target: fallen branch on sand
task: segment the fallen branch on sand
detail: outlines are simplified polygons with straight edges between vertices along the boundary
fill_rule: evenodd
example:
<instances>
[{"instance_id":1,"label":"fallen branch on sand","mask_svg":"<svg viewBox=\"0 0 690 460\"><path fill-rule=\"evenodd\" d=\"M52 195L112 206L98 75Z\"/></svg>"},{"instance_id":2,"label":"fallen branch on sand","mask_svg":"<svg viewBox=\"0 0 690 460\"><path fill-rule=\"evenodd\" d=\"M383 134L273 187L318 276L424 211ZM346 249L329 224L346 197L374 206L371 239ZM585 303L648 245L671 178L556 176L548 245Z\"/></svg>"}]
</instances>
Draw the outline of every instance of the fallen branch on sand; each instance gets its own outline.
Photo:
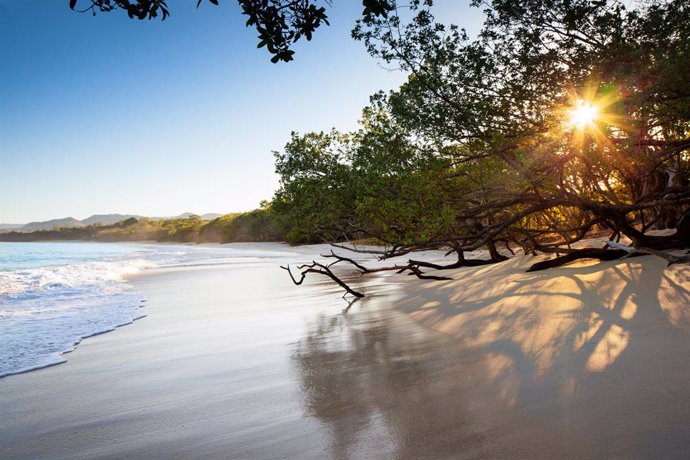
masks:
<instances>
[{"instance_id":1,"label":"fallen branch on sand","mask_svg":"<svg viewBox=\"0 0 690 460\"><path fill-rule=\"evenodd\" d=\"M626 258L627 256L644 255L654 255L662 258L668 261L668 266L679 263L683 263L687 262L690 263L690 254L688 254L681 256L674 255L666 252L650 248L641 247L637 248L620 244L612 241L607 241L607 245L627 253Z\"/></svg>"},{"instance_id":2,"label":"fallen branch on sand","mask_svg":"<svg viewBox=\"0 0 690 460\"><path fill-rule=\"evenodd\" d=\"M409 271L408 275L413 275L420 279L431 280L449 280L452 278L425 274L420 267L421 263L410 261L405 265L397 265L373 268L369 268L359 263L353 259L341 256L332 251L330 254L321 254L322 257L336 260L327 265L314 261L309 264L304 264L297 267L300 272L300 277L298 280L293 274L289 265L280 267L289 273L294 284L298 285L302 284L307 274L312 273L323 275L329 277L344 289L348 293L356 297L363 297L365 295L353 289L332 271L331 267L339 263L344 262L354 266L360 275L390 271L394 271L399 274Z\"/></svg>"},{"instance_id":3,"label":"fallen branch on sand","mask_svg":"<svg viewBox=\"0 0 690 460\"><path fill-rule=\"evenodd\" d=\"M539 271L560 266L577 260L586 259L596 259L604 261L617 260L630 255L629 253L623 250L619 249L593 248L586 248L582 249L573 250L567 254L544 261L535 263L529 267L526 271L529 272Z\"/></svg>"},{"instance_id":4,"label":"fallen branch on sand","mask_svg":"<svg viewBox=\"0 0 690 460\"><path fill-rule=\"evenodd\" d=\"M425 274L421 269L445 270L466 267L473 267L496 263L501 260L493 258L487 260L477 259L465 259L462 251L458 251L458 260L452 264L443 265L410 259L404 264L371 268L365 266L353 259L339 255L332 250L329 254L321 254L321 258L336 259L327 265L314 261L309 264L299 265L300 279L296 279L289 266L280 266L289 273L292 280L296 285L302 284L307 274L312 273L320 274L329 277L344 289L348 293L358 298L364 297L364 294L353 289L345 282L332 272L331 267L340 263L347 263L354 267L361 275L391 271L401 274L406 272L420 279L431 280L452 280L450 277ZM682 255L674 255L660 250L644 247L627 246L613 241L607 241L604 248L564 249L567 253L551 259L535 263L528 268L527 272L539 271L561 266L574 261L584 259L597 259L603 261L608 261L644 255L653 255L663 258L668 261L668 266L679 263L690 263L690 254Z\"/></svg>"},{"instance_id":5,"label":"fallen branch on sand","mask_svg":"<svg viewBox=\"0 0 690 460\"><path fill-rule=\"evenodd\" d=\"M373 268L368 268L360 264L353 259L341 256L332 252L329 254L322 254L321 256L325 258L332 258L337 259L327 266L330 267L344 261L354 266L362 275L367 274L388 271L394 271L399 274L409 271L408 275L415 275L418 279L439 280L449 280L452 278L432 275L427 275L422 272L419 265L416 262L410 261L405 265L397 265Z\"/></svg>"},{"instance_id":6,"label":"fallen branch on sand","mask_svg":"<svg viewBox=\"0 0 690 460\"><path fill-rule=\"evenodd\" d=\"M301 278L298 281L293 275L289 265L280 267L288 272L294 284L301 285L308 273L314 273L324 275L329 277L344 289L350 294L356 297L364 297L364 294L354 290L331 271L329 267L314 261L310 264L305 264L297 267L300 271Z\"/></svg>"},{"instance_id":7,"label":"fallen branch on sand","mask_svg":"<svg viewBox=\"0 0 690 460\"><path fill-rule=\"evenodd\" d=\"M602 248L587 248L574 250L562 256L533 264L526 272L539 271L560 266L573 261L583 259L598 259L604 261L617 260L625 258L646 255L654 255L662 258L668 261L669 266L674 264L687 262L690 263L690 254L679 256L655 249L642 247L637 247L628 246L612 241L607 241L606 245L614 249Z\"/></svg>"}]
</instances>

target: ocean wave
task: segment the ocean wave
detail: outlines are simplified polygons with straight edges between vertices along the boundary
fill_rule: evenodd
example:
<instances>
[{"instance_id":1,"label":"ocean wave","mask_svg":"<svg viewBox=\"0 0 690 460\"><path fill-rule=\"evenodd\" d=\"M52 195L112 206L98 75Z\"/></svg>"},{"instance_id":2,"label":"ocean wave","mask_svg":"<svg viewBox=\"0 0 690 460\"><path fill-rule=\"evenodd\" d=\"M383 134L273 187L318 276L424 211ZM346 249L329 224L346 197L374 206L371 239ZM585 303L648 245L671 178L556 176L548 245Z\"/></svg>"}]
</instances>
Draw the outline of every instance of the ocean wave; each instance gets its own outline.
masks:
<instances>
[{"instance_id":1,"label":"ocean wave","mask_svg":"<svg viewBox=\"0 0 690 460\"><path fill-rule=\"evenodd\" d=\"M0 272L0 377L41 368L64 362L63 354L72 351L83 338L107 332L143 317L143 298L125 282L125 277L156 266L156 262L140 258L128 259L121 257L116 260L92 261Z\"/></svg>"},{"instance_id":2,"label":"ocean wave","mask_svg":"<svg viewBox=\"0 0 690 460\"><path fill-rule=\"evenodd\" d=\"M144 317L143 298L126 283L127 277L146 269L238 263L275 263L277 259L295 256L277 245L258 248L253 245L199 246L129 244L47 242L43 243L0 243L0 377L59 364L66 360L64 354L72 351L83 338L107 332Z\"/></svg>"},{"instance_id":3,"label":"ocean wave","mask_svg":"<svg viewBox=\"0 0 690 460\"><path fill-rule=\"evenodd\" d=\"M143 269L155 266L153 262L142 259L96 262L87 262L64 265L0 272L0 299L20 299L24 296L58 295L62 292L72 292L76 290L95 288L106 291L113 288L119 289L120 283L125 276L135 274Z\"/></svg>"}]
</instances>

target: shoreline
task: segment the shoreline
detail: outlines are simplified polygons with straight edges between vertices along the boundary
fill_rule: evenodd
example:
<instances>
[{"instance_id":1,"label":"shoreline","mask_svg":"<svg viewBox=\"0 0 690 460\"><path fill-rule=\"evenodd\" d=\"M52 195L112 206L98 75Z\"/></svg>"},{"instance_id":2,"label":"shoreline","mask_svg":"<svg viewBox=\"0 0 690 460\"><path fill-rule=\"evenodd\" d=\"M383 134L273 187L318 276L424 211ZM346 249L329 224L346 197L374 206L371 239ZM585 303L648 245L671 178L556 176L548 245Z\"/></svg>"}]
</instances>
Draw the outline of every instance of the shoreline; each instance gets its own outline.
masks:
<instances>
[{"instance_id":1,"label":"shoreline","mask_svg":"<svg viewBox=\"0 0 690 460\"><path fill-rule=\"evenodd\" d=\"M238 439L228 439L214 427L194 428L199 424L206 426L207 411L223 410L226 427L243 425L238 432L251 429L237 409L258 400L274 401L276 390L291 415L281 423L296 438L290 442L274 444L275 433L270 429L274 402L266 404L261 440L256 445L263 452L289 451L298 456L307 436L319 438L326 433L307 417L303 419L299 393L292 376L291 344L303 337L305 320L320 311L340 317L341 301L336 288L317 282L296 288L272 260L255 265L221 265L155 270L130 280L136 290L147 297L147 319L83 341L76 352L66 363L0 380L0 401L6 416L0 422L0 436L4 441L0 449L0 457L65 458L109 457L118 445L118 455L153 458L167 458L193 446L188 455L204 452L206 457L227 458L228 448L242 457L246 444ZM121 414L126 414L107 438L98 435L101 426ZM186 436L194 439L180 445L180 433L171 437L173 427L187 425ZM307 458L318 458L326 447L318 445ZM262 395L243 399L251 387ZM274 280L261 290L256 288L264 285L264 275ZM139 435L142 424L148 426L146 438ZM244 349L255 350L249 363ZM306 425L311 427L306 435L300 435ZM258 295L260 303L248 301ZM254 381L248 388L243 381ZM244 402L229 403L228 398ZM227 277L238 281L228 284ZM235 298L228 304L222 299ZM266 457L255 453L252 458Z\"/></svg>"},{"instance_id":2,"label":"shoreline","mask_svg":"<svg viewBox=\"0 0 690 460\"><path fill-rule=\"evenodd\" d=\"M690 453L690 428L683 422L690 411L687 386L690 376L690 309L688 287L690 267L663 268L663 261L647 256L615 262L582 262L541 272L524 273L524 268L538 259L521 256L499 264L453 270L451 281L427 281L395 275L350 280L368 294L349 308L339 288L326 279L312 278L296 287L272 257L253 263L164 268L137 274L128 281L147 298L147 319L85 341L68 363L0 380L0 405L7 407L0 434L8 442L0 448L0 457L69 458L107 457L166 458L173 456L220 458L333 457L432 457L512 458L643 456L683 457ZM315 254L301 253L293 259Z\"/></svg>"},{"instance_id":3,"label":"shoreline","mask_svg":"<svg viewBox=\"0 0 690 460\"><path fill-rule=\"evenodd\" d=\"M284 243L183 243L150 241L136 242L114 241L82 241L78 240L52 241L35 241L28 244L41 243L53 244L57 243L80 244L84 243L138 245L146 246L151 245L160 245L164 247L176 246L215 249L242 249L247 246L256 248L258 251L267 250L261 246L268 246L269 252L277 244L281 250L290 247ZM53 353L49 357L54 357L55 361L37 365L20 368L0 375L0 380L12 376L24 374L63 364L67 362L65 355L73 353L81 344L83 340L96 336L112 332L122 327L127 326L147 316L146 314L141 314L130 320L110 325L106 328L95 332L80 336L76 339L63 351ZM187 268L197 268L205 266L221 266L233 259L225 257L218 260L213 259L203 260L193 260L182 263L145 268L137 272L124 274L119 282L129 286L141 279L152 276L156 276L160 271L173 269L180 270ZM138 308L142 308L146 301L145 297L137 300ZM27 244L26 242L8 242L10 243Z\"/></svg>"}]
</instances>

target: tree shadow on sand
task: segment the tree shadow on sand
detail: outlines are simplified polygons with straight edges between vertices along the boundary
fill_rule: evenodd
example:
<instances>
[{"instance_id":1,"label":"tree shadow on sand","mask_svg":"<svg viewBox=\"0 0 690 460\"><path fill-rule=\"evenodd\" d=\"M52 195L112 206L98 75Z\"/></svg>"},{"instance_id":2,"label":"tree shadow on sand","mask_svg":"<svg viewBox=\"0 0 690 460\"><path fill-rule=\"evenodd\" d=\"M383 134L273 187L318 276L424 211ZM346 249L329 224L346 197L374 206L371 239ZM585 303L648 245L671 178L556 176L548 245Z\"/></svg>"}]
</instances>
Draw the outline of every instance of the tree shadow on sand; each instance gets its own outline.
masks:
<instances>
[{"instance_id":1,"label":"tree shadow on sand","mask_svg":"<svg viewBox=\"0 0 690 460\"><path fill-rule=\"evenodd\" d=\"M461 452L471 457L554 455L611 455L625 453L635 456L666 453L672 456L690 453L690 429L685 422L690 410L690 359L690 312L689 271L684 268L666 269L662 260L645 257L633 260L564 267L541 273L523 273L528 259L517 258L500 265L462 271L462 278L417 289L415 284L397 304L406 315L374 307L366 300L348 315L321 317L297 347L295 357L308 413L329 424L332 434L333 457L346 458L365 444L399 457L441 456ZM448 334L424 334L416 324Z\"/></svg>"}]
</instances>

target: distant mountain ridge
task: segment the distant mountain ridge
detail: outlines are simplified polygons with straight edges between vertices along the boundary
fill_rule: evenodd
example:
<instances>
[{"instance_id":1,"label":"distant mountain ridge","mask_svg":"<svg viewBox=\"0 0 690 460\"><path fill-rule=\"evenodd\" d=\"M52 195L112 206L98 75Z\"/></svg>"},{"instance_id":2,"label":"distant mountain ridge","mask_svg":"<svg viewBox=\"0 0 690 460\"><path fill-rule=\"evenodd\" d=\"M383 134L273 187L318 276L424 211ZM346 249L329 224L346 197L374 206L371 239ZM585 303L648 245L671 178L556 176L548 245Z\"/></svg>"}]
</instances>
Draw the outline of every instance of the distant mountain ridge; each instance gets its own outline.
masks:
<instances>
[{"instance_id":1,"label":"distant mountain ridge","mask_svg":"<svg viewBox=\"0 0 690 460\"><path fill-rule=\"evenodd\" d=\"M22 224L0 224L0 231L6 230L8 231L18 229L22 227L24 225Z\"/></svg>"},{"instance_id":2,"label":"distant mountain ridge","mask_svg":"<svg viewBox=\"0 0 690 460\"><path fill-rule=\"evenodd\" d=\"M81 227L86 226L82 222L72 217L66 217L68 218L55 219L46 221L32 222L22 226L18 230L23 232L27 232L41 230L49 230L54 228L69 227Z\"/></svg>"},{"instance_id":3,"label":"distant mountain ridge","mask_svg":"<svg viewBox=\"0 0 690 460\"><path fill-rule=\"evenodd\" d=\"M148 218L140 215L120 214L96 214L82 220L79 220L72 217L32 222L25 224L0 224L0 232L8 232L12 231L25 232L31 232L41 230L50 230L58 228L75 227L82 227L92 225L111 225L133 217L139 219ZM147 217L152 220L171 219L179 219L191 217L198 214L186 212L177 216L165 217ZM207 213L199 216L204 220L209 221L224 215L219 213Z\"/></svg>"},{"instance_id":4,"label":"distant mountain ridge","mask_svg":"<svg viewBox=\"0 0 690 460\"><path fill-rule=\"evenodd\" d=\"M139 218L137 219L144 217L139 215L117 214L96 214L82 220L81 223L85 225L92 225L96 224L107 225L111 225L120 221L125 220L132 217Z\"/></svg>"}]
</instances>

